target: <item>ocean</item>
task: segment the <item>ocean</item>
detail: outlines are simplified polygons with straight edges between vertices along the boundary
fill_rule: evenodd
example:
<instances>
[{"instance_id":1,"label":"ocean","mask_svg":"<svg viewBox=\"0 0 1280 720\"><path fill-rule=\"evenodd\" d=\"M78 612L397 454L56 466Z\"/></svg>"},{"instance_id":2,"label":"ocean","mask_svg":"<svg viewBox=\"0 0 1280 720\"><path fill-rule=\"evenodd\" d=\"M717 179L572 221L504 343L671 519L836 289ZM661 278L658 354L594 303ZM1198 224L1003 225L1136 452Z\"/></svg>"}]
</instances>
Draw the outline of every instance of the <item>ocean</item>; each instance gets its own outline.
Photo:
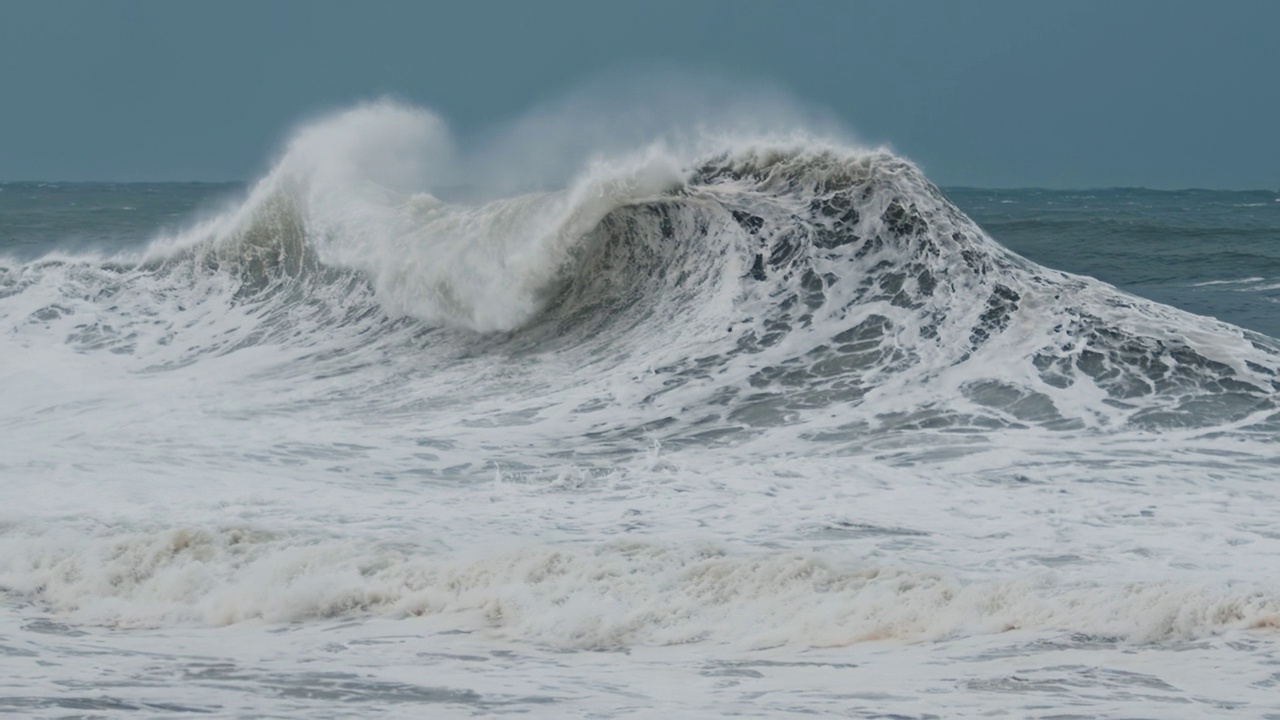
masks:
<instances>
[{"instance_id":1,"label":"ocean","mask_svg":"<svg viewBox=\"0 0 1280 720\"><path fill-rule=\"evenodd\" d=\"M1280 718L1280 192L939 189L909 160L818 136L723 134L593 155L557 182L487 182L445 171L436 117L384 102L356 108L300 129L271 170L253 184L0 183L0 710L31 717L758 717Z\"/></svg>"}]
</instances>

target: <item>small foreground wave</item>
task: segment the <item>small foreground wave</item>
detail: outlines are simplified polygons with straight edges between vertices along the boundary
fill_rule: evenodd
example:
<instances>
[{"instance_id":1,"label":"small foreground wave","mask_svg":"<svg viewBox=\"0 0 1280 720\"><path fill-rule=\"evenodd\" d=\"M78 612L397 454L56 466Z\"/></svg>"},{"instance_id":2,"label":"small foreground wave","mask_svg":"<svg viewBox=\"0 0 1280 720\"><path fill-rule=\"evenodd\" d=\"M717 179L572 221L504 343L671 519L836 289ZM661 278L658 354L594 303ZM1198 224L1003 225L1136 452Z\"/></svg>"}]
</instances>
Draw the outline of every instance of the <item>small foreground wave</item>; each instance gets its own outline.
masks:
<instances>
[{"instance_id":1,"label":"small foreground wave","mask_svg":"<svg viewBox=\"0 0 1280 720\"><path fill-rule=\"evenodd\" d=\"M739 643L751 647L789 646L829 647L883 639L924 640L1025 630L1081 633L1143 643L1193 639L1233 629L1280 627L1280 593L1263 585L1168 582L1066 584L1047 574L992 581L867 563L832 563L819 556L776 551L742 553L709 546L690 547L638 542L529 547L493 553L439 555L410 547L343 540L306 540L245 528L190 527L153 531L72 536L56 533L4 537L0 585L77 622L130 627L193 623L221 625L259 619L278 622L365 615L404 617L430 614L455 618L458 628L559 647L600 649L706 641Z\"/></svg>"}]
</instances>

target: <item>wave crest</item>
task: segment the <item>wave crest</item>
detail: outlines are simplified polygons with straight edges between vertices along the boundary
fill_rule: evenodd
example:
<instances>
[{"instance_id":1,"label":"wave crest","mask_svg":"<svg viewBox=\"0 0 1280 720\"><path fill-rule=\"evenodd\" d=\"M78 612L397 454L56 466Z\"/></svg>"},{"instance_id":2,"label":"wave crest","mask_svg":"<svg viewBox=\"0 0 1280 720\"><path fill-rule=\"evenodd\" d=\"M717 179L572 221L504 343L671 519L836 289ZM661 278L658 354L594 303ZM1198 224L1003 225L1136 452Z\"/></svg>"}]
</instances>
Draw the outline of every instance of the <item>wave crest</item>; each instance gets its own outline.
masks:
<instances>
[{"instance_id":1,"label":"wave crest","mask_svg":"<svg viewBox=\"0 0 1280 720\"><path fill-rule=\"evenodd\" d=\"M612 357L609 376L640 386L641 427L678 423L685 408L697 407L702 427L749 435L787 425L804 438L862 443L869 435L906 431L973 432L1011 426L1061 430L1279 425L1280 355L1273 346L1231 327L1126 295L1099 282L1039 268L993 242L910 163L887 152L860 150L817 138L716 137L682 145L666 139L629 153L595 158L563 188L468 202L452 183L466 175L441 120L423 111L381 102L306 127L242 205L176 239L156 243L140 264L103 279L114 287L146 286L149 303L215 279L233 287L229 301L254 316L254 327L220 351L266 341L315 343L297 329L352 327L352 342L367 343L406 318L428 328L496 333L496 337L457 340L483 352L568 352L578 365ZM619 426L595 431L602 436L634 434L637 418L629 411ZM839 406L840 415L811 410Z\"/></svg>"}]
</instances>

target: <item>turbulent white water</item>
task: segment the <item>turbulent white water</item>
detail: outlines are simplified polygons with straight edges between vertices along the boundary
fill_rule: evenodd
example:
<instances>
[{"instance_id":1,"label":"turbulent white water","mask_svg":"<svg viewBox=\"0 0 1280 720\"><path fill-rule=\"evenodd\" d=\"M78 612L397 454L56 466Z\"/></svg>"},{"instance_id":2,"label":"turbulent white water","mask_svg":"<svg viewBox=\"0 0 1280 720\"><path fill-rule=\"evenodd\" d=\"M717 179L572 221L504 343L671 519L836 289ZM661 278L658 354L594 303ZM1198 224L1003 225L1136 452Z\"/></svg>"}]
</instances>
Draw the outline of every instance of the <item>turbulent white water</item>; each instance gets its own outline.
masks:
<instances>
[{"instance_id":1,"label":"turbulent white water","mask_svg":"<svg viewBox=\"0 0 1280 720\"><path fill-rule=\"evenodd\" d=\"M1147 712L1188 717L1279 712L1278 687L1280 354L1272 340L1027 262L994 243L904 159L812 137L715 134L590 157L562 187L501 196L479 185L434 115L384 102L306 127L242 204L142 251L0 263L0 472L7 491L0 528L1 647L10 668L3 705L32 713L212 710L228 714L399 714L531 711L539 715L883 713L911 716L1059 710L1093 717Z\"/></svg>"}]
</instances>

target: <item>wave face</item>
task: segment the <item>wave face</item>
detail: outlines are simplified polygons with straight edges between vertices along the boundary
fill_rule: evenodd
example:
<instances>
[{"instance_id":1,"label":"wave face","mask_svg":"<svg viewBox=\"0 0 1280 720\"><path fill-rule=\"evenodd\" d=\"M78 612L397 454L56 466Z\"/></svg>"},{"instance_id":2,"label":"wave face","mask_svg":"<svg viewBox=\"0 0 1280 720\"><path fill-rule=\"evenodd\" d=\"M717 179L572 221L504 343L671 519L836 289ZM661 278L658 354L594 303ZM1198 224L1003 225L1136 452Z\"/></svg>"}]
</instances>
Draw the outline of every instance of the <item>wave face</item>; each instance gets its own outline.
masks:
<instances>
[{"instance_id":1,"label":"wave face","mask_svg":"<svg viewBox=\"0 0 1280 720\"><path fill-rule=\"evenodd\" d=\"M1254 570L1271 559L1276 536L1266 534L1280 427L1280 350L1273 339L1126 294L1104 283L1036 266L995 243L904 158L807 136L722 135L593 157L560 186L504 195L485 190L433 115L393 104L363 106L301 131L274 169L234 207L138 251L63 254L0 265L4 409L0 424L13 450L1 468L20 498L3 528L0 584L12 597L85 626L160 627L377 615L449 618L448 632L487 630L492 641L593 649L692 643L814 649L898 638L952 643L959 658L980 638L1012 631L1106 639L1104 644L1179 642L1276 626L1280 593ZM1191 526L1201 541L1189 548L1179 534Z\"/></svg>"}]
</instances>

